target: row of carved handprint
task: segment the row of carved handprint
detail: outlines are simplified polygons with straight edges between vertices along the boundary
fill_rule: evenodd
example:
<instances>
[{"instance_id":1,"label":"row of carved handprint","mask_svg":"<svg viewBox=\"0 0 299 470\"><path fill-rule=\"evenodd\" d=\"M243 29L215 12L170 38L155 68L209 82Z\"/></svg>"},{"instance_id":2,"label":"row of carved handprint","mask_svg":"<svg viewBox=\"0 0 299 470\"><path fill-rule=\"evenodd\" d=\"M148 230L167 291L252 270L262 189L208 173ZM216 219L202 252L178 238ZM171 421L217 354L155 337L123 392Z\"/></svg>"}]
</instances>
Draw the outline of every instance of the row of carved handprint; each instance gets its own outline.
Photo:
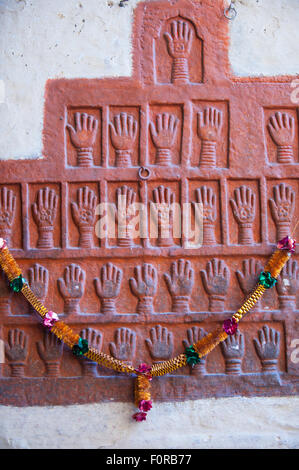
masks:
<instances>
[{"instance_id":1,"label":"row of carved handprint","mask_svg":"<svg viewBox=\"0 0 299 470\"><path fill-rule=\"evenodd\" d=\"M258 338L254 338L253 340L256 352L261 362L263 372L277 372L278 358L280 350L280 333L274 329L264 325L258 332ZM238 329L235 334L230 336L220 344L221 349L225 362L225 372L229 375L240 375L242 372L241 366L245 353L245 343L244 336ZM188 347L204 337L207 333L201 328L196 326L191 328L187 332L188 340L183 341L184 346ZM201 358L201 363L194 366L194 374L205 374L205 366L206 358Z\"/></svg>"},{"instance_id":2,"label":"row of carved handprint","mask_svg":"<svg viewBox=\"0 0 299 470\"><path fill-rule=\"evenodd\" d=\"M53 235L58 206L58 196L53 188L45 187L37 191L35 201L32 205L32 214L38 230L37 248L44 249L53 248L54 242ZM161 185L153 190L153 199L150 203L151 213L156 221L158 232L157 242L158 246L170 246L174 245L173 236L173 228L174 204L176 200L175 193L169 188ZM77 200L71 203L72 215L79 232L79 247L93 247L93 237L97 199L95 192L85 186L77 190ZM232 210L239 229L239 236L238 240L240 244L253 244L253 225L256 215L256 196L250 187L243 185L234 190L234 198L230 199ZM281 239L290 233L291 224L295 209L295 192L291 186L285 183L281 183L273 186L273 198L269 199L271 214L277 228L277 239ZM122 207L124 215L121 222L123 235L118 237L118 246L133 246L132 230L135 229L131 223L138 211L134 206L136 199L136 192L131 188L125 185L116 189L116 217ZM196 189L196 202L203 204L203 244L211 245L216 243L215 234L215 223L217 215L217 198L212 188L204 185ZM0 235L10 243L13 222L15 215L16 197L12 190L3 187L0 191Z\"/></svg>"},{"instance_id":3,"label":"row of carved handprint","mask_svg":"<svg viewBox=\"0 0 299 470\"><path fill-rule=\"evenodd\" d=\"M151 206L151 212L157 224L157 246L170 246L174 245L173 236L173 222L175 206L175 193L169 188L161 185L153 190L153 200ZM240 244L253 244L253 225L256 215L256 196L250 187L244 185L234 190L234 198L230 199L232 210L239 229L238 240ZM271 213L277 229L277 240L281 239L290 233L291 223L295 208L295 192L292 187L284 183L280 183L273 188L274 197L269 199ZM73 216L80 231L80 246L91 246L93 225L95 220L94 213L96 198L92 191L86 187L78 189L78 204L72 202ZM125 185L116 190L116 216L122 208L125 215L122 220L123 226L123 236L118 238L118 246L133 246L133 241L132 231L134 228L131 223L138 211L134 207L136 200L136 192L131 188ZM196 202L202 204L203 210L203 245L212 245L216 243L215 230L215 223L217 215L217 203L216 195L210 187L204 185L196 189ZM89 235L83 238L81 232ZM82 193L86 195L83 203ZM123 207L119 206L120 200Z\"/></svg>"},{"instance_id":4,"label":"row of carved handprint","mask_svg":"<svg viewBox=\"0 0 299 470\"><path fill-rule=\"evenodd\" d=\"M169 272L164 273L163 277L172 300L171 311L178 313L187 313L191 310L189 306L194 283L194 271L189 260L180 259L171 263ZM230 280L230 273L229 269L224 261L215 258L207 263L206 268L200 271L202 282L209 299L209 311L214 312L224 311ZM134 277L129 278L129 284L132 293L137 299L136 313L154 314L154 298L157 293L158 277L157 269L151 264L145 263L134 268ZM99 278L94 279L95 291L101 302L101 313L108 315L116 314L116 301L119 296L123 275L122 270L110 262L101 266ZM65 268L64 277L58 279L59 290L64 300L64 310L65 314L80 313L79 303L84 294L86 277L85 271L77 264L71 264ZM296 260L289 260L284 267L279 277L276 285L280 308L296 309L296 293L299 287L299 267ZM244 296L248 296L256 285L259 275L263 268L261 262L253 258L243 260L242 269L236 271L237 281ZM44 303L47 296L49 277L48 269L36 263L28 271L28 282L35 295ZM0 313L11 314L10 304L12 295L6 279L2 274L0 281ZM261 310L261 305L259 300L255 307L257 311Z\"/></svg>"},{"instance_id":5,"label":"row of carved handprint","mask_svg":"<svg viewBox=\"0 0 299 470\"><path fill-rule=\"evenodd\" d=\"M114 115L112 120L109 124L111 143L115 151L115 166L124 168L132 166L132 156L138 133L138 122L134 116L125 112ZM163 112L155 115L149 124L150 133L153 143L156 149L155 165L168 166L173 165L173 149L175 144L180 121L174 114ZM202 143L200 161L200 166L211 167L216 167L216 152L217 144L220 140L221 133L223 122L223 113L216 108L207 106L201 111L197 113L197 133ZM91 166L93 162L92 150L95 144L98 124L94 124L98 122L92 115L77 112L74 116L75 128L71 125L67 124L70 135L71 142L77 151L77 165L85 167Z\"/></svg>"},{"instance_id":6,"label":"row of carved handprint","mask_svg":"<svg viewBox=\"0 0 299 470\"><path fill-rule=\"evenodd\" d=\"M262 372L276 372L280 347L280 333L266 325L258 331L258 338L253 339L255 348L262 365ZM28 335L22 330L16 328L8 331L8 340L5 345L5 350L11 366L11 377L24 377L26 364L28 356ZM174 340L173 333L169 331L167 327L157 326L150 328L149 337L145 339L145 344L154 363L169 359L173 356L174 348ZM37 342L38 353L45 364L46 376L55 377L60 376L60 364L63 352L63 343L54 335L46 331L43 340ZM225 373L233 375L241 375L241 366L245 351L244 335L238 330L234 335L227 338L221 345L221 349L225 362ZM127 327L121 327L115 330L114 341L109 342L109 352L116 359L132 363L136 352L136 333ZM93 328L85 328L80 333L82 338L88 341L89 346L101 351L103 343L103 333ZM204 337L208 333L202 328L195 326L187 330L187 339L183 340L183 347L188 347ZM97 364L86 359L82 362L83 374L89 376L97 376ZM202 358L201 363L194 367L195 373L206 374L205 368L206 358Z\"/></svg>"},{"instance_id":7,"label":"row of carved handprint","mask_svg":"<svg viewBox=\"0 0 299 470\"><path fill-rule=\"evenodd\" d=\"M138 123L134 116L125 112L115 115L109 124L111 141L115 151L115 167L130 167L132 163L132 154L138 131ZM202 142L200 165L210 167L216 166L216 146L219 141L223 123L223 114L219 109L207 106L204 110L197 113L197 129L198 135ZM77 112L74 115L74 127L68 123L66 127L69 131L71 141L77 152L77 166L88 167L93 165L92 151L95 144L98 126L98 121L94 116ZM172 150L175 142L179 121L175 115L164 112L156 115L155 119L149 123L152 140L156 148L156 164L164 166L172 165ZM294 163L294 154L293 149L295 134L295 119L287 113L277 112L270 117L268 124L268 129L272 139L277 147L277 163Z\"/></svg>"}]
</instances>

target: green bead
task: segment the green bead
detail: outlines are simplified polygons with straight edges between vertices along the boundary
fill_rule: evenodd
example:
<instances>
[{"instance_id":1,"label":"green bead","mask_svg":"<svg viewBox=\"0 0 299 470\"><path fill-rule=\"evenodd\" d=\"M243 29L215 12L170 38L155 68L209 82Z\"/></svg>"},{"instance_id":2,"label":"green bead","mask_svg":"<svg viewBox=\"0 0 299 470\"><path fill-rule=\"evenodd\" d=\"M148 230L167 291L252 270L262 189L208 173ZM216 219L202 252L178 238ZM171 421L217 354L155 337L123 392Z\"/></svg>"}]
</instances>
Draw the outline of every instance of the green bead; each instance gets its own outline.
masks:
<instances>
[{"instance_id":1,"label":"green bead","mask_svg":"<svg viewBox=\"0 0 299 470\"><path fill-rule=\"evenodd\" d=\"M262 272L260 275L259 279L259 283L268 289L269 288L273 287L277 281L271 274L270 272Z\"/></svg>"},{"instance_id":2,"label":"green bead","mask_svg":"<svg viewBox=\"0 0 299 470\"><path fill-rule=\"evenodd\" d=\"M26 284L26 280L22 277L22 274L19 275L19 276L11 281L10 284L9 283L11 289L15 292L20 292L22 289L25 282Z\"/></svg>"},{"instance_id":3,"label":"green bead","mask_svg":"<svg viewBox=\"0 0 299 470\"><path fill-rule=\"evenodd\" d=\"M89 349L88 345L88 341L85 339L79 338L78 343L78 344L73 346L72 350L73 354L77 356L81 356L85 354Z\"/></svg>"},{"instance_id":4,"label":"green bead","mask_svg":"<svg viewBox=\"0 0 299 470\"><path fill-rule=\"evenodd\" d=\"M74 345L72 349L73 354L76 356L81 356L83 354L81 349L78 345Z\"/></svg>"},{"instance_id":5,"label":"green bead","mask_svg":"<svg viewBox=\"0 0 299 470\"><path fill-rule=\"evenodd\" d=\"M187 364L193 366L201 362L198 354L195 350L193 346L191 346L186 348L185 352L187 360Z\"/></svg>"}]
</instances>

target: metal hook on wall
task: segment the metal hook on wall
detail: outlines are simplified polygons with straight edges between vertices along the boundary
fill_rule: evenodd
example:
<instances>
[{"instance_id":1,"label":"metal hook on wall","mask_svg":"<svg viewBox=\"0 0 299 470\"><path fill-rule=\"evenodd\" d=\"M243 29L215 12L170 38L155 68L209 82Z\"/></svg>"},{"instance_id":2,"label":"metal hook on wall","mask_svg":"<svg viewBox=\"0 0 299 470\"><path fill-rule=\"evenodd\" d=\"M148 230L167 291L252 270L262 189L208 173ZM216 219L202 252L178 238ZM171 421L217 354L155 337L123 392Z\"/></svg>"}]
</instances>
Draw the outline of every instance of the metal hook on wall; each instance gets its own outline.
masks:
<instances>
[{"instance_id":1,"label":"metal hook on wall","mask_svg":"<svg viewBox=\"0 0 299 470\"><path fill-rule=\"evenodd\" d=\"M224 10L224 16L229 20L234 20L237 15L237 12L234 6L233 5L235 2L235 0L231 0L229 7Z\"/></svg>"}]
</instances>

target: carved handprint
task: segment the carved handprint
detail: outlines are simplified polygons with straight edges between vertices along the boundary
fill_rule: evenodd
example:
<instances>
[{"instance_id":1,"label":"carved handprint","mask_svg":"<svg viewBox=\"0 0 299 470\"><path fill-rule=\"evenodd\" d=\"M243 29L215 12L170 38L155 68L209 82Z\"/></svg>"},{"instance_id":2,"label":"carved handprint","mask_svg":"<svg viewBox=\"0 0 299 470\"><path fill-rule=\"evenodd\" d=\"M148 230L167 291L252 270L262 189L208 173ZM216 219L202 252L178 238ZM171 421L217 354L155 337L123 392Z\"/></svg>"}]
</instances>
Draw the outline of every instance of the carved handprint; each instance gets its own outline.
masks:
<instances>
[{"instance_id":1,"label":"carved handprint","mask_svg":"<svg viewBox=\"0 0 299 470\"><path fill-rule=\"evenodd\" d=\"M174 346L173 338L173 334L165 327L162 328L161 325L157 325L157 326L150 329L150 339L146 339L145 341L150 353L151 357L157 362L169 359L172 355Z\"/></svg>"},{"instance_id":2,"label":"carved handprint","mask_svg":"<svg viewBox=\"0 0 299 470\"><path fill-rule=\"evenodd\" d=\"M116 218L118 225L118 245L121 246L129 247L133 245L133 232L134 226L131 224L136 214L136 195L135 191L131 188L125 185L124 185L116 189L116 203L117 209L116 214Z\"/></svg>"},{"instance_id":3,"label":"carved handprint","mask_svg":"<svg viewBox=\"0 0 299 470\"><path fill-rule=\"evenodd\" d=\"M31 289L37 298L39 298L43 303L47 295L49 278L49 274L48 270L44 267L36 263L28 271L28 277L29 285Z\"/></svg>"},{"instance_id":4,"label":"carved handprint","mask_svg":"<svg viewBox=\"0 0 299 470\"><path fill-rule=\"evenodd\" d=\"M207 334L203 328L200 328L196 326L192 326L194 327L188 329L187 332L187 340L183 340L183 345L185 349L191 346L199 341L207 335ZM201 357L200 359L200 363L194 365L191 369L191 375L205 375L206 371L206 357Z\"/></svg>"},{"instance_id":5,"label":"carved handprint","mask_svg":"<svg viewBox=\"0 0 299 470\"><path fill-rule=\"evenodd\" d=\"M189 303L191 294L194 282L194 271L189 260L186 261L182 259L180 259L172 263L170 269L170 275L167 273L164 274L164 278L169 291L172 298L172 311L179 313L189 313Z\"/></svg>"},{"instance_id":6,"label":"carved handprint","mask_svg":"<svg viewBox=\"0 0 299 470\"><path fill-rule=\"evenodd\" d=\"M230 274L229 269L223 260L219 260L214 258L206 264L206 270L201 270L201 275L204 287L206 291L209 296L209 310L213 312L218 311L223 311L225 298L227 294L230 278Z\"/></svg>"},{"instance_id":7,"label":"carved handprint","mask_svg":"<svg viewBox=\"0 0 299 470\"><path fill-rule=\"evenodd\" d=\"M247 296L251 293L256 286L258 281L259 276L263 269L262 264L258 261L253 258L249 258L251 259L243 260L242 266L242 271L236 271L236 275L241 289L244 295ZM261 298L256 303L254 307L257 311L261 309Z\"/></svg>"},{"instance_id":8,"label":"carved handprint","mask_svg":"<svg viewBox=\"0 0 299 470\"><path fill-rule=\"evenodd\" d=\"M95 286L96 292L98 296L101 300L101 313L109 315L117 314L116 313L115 301L119 294L122 278L122 271L111 263L106 263L108 264L102 266L100 273L100 279L98 278L94 279Z\"/></svg>"},{"instance_id":9,"label":"carved handprint","mask_svg":"<svg viewBox=\"0 0 299 470\"><path fill-rule=\"evenodd\" d=\"M80 312L79 303L84 293L85 285L85 271L78 265L73 263L65 268L64 274L64 278L58 278L58 286L65 303L64 310L66 314L72 314L70 313L79 314Z\"/></svg>"},{"instance_id":10,"label":"carved handprint","mask_svg":"<svg viewBox=\"0 0 299 470\"><path fill-rule=\"evenodd\" d=\"M77 190L77 203L72 201L71 206L72 210L72 214L74 221L78 227L80 236L79 241L79 246L82 247L89 248L93 246L93 232L95 220L95 212L97 200L96 196L92 190L85 186Z\"/></svg>"},{"instance_id":11,"label":"carved handprint","mask_svg":"<svg viewBox=\"0 0 299 470\"><path fill-rule=\"evenodd\" d=\"M225 368L226 374L233 375L241 375L241 365L244 354L245 349L244 336L238 329L237 332L233 335L228 336L226 340L220 343L222 352L225 360Z\"/></svg>"},{"instance_id":12,"label":"carved handprint","mask_svg":"<svg viewBox=\"0 0 299 470\"><path fill-rule=\"evenodd\" d=\"M116 157L116 161L115 166L120 167L128 167L132 165L131 158L135 141L137 136L138 128L138 123L136 119L132 115L122 112L114 116L113 121L109 123L110 132L111 140L112 144L115 149Z\"/></svg>"},{"instance_id":13,"label":"carved handprint","mask_svg":"<svg viewBox=\"0 0 299 470\"><path fill-rule=\"evenodd\" d=\"M11 313L11 298L13 294L12 290L9 286L9 282L7 277L3 270L1 270L0 275L0 314L6 315L10 315Z\"/></svg>"},{"instance_id":14,"label":"carved handprint","mask_svg":"<svg viewBox=\"0 0 299 470\"><path fill-rule=\"evenodd\" d=\"M299 269L297 261L289 259L284 266L277 280L276 286L280 305L280 308L288 308L292 310L296 310L296 294L299 289Z\"/></svg>"},{"instance_id":15,"label":"carved handprint","mask_svg":"<svg viewBox=\"0 0 299 470\"><path fill-rule=\"evenodd\" d=\"M83 339L87 340L89 347L98 350L96 351L101 351L102 348L103 336L101 332L97 330L90 328L86 328L81 331L80 335ZM93 377L97 376L97 363L86 358L82 361L83 373L84 376L93 376Z\"/></svg>"},{"instance_id":16,"label":"carved handprint","mask_svg":"<svg viewBox=\"0 0 299 470\"><path fill-rule=\"evenodd\" d=\"M153 142L157 149L156 154L156 165L168 166L172 164L172 155L171 151L174 145L178 127L179 123L179 119L174 115L166 113L156 114L156 125L154 122L150 122L150 129L151 135Z\"/></svg>"},{"instance_id":17,"label":"carved handprint","mask_svg":"<svg viewBox=\"0 0 299 470\"><path fill-rule=\"evenodd\" d=\"M292 187L284 183L281 183L273 187L273 200L272 197L269 201L271 213L276 226L277 232L277 240L279 240L290 234L290 228L295 208L295 192Z\"/></svg>"},{"instance_id":18,"label":"carved handprint","mask_svg":"<svg viewBox=\"0 0 299 470\"><path fill-rule=\"evenodd\" d=\"M44 335L43 341L37 342L37 349L39 354L41 358L45 363L46 369L46 376L53 377L59 377L60 373L60 361L62 356L63 348L63 343L53 334L47 331L46 331Z\"/></svg>"},{"instance_id":19,"label":"carved handprint","mask_svg":"<svg viewBox=\"0 0 299 470\"><path fill-rule=\"evenodd\" d=\"M3 186L0 190L0 237L6 240L8 246L12 245L11 244L11 234L13 221L15 216L16 204L16 197L13 191Z\"/></svg>"},{"instance_id":20,"label":"carved handprint","mask_svg":"<svg viewBox=\"0 0 299 470\"><path fill-rule=\"evenodd\" d=\"M280 348L280 333L274 329L264 325L258 332L259 339L255 338L253 339L256 351L261 361L262 365L262 372L270 372L277 371L277 359L279 354Z\"/></svg>"},{"instance_id":21,"label":"carved handprint","mask_svg":"<svg viewBox=\"0 0 299 470\"><path fill-rule=\"evenodd\" d=\"M136 333L128 328L120 327L115 332L115 342L110 342L109 344L110 352L116 359L125 361L130 363L134 357L136 348Z\"/></svg>"},{"instance_id":22,"label":"carved handprint","mask_svg":"<svg viewBox=\"0 0 299 470\"><path fill-rule=\"evenodd\" d=\"M278 163L294 163L293 145L295 134L295 118L286 113L277 112L271 116L268 123L268 129L271 136L274 142L277 146L277 159Z\"/></svg>"},{"instance_id":23,"label":"carved handprint","mask_svg":"<svg viewBox=\"0 0 299 470\"><path fill-rule=\"evenodd\" d=\"M9 330L8 335L8 341L5 345L5 351L8 358L10 362L11 370L11 377L24 377L25 373L25 366L28 353L28 338L27 334L23 331L17 328Z\"/></svg>"},{"instance_id":24,"label":"carved handprint","mask_svg":"<svg viewBox=\"0 0 299 470\"><path fill-rule=\"evenodd\" d=\"M248 187L243 184L242 186L234 190L234 199L230 199L230 202L235 219L238 224L239 228L239 244L253 244L253 236L252 225L254 221L256 212L256 197L252 190Z\"/></svg>"},{"instance_id":25,"label":"carved handprint","mask_svg":"<svg viewBox=\"0 0 299 470\"><path fill-rule=\"evenodd\" d=\"M189 81L189 77L188 58L190 54L192 44L193 34L193 30L186 21L179 20L175 20L171 22L171 35L167 32L163 33L166 40L168 52L173 60L172 67L172 72L171 79L173 83L186 83Z\"/></svg>"},{"instance_id":26,"label":"carved handprint","mask_svg":"<svg viewBox=\"0 0 299 470\"><path fill-rule=\"evenodd\" d=\"M53 234L54 224L57 212L58 202L58 197L53 189L47 187L45 188L39 189L36 195L36 202L32 204L32 209L33 217L38 229L38 237L37 248L53 248L54 244L53 238Z\"/></svg>"},{"instance_id":27,"label":"carved handprint","mask_svg":"<svg viewBox=\"0 0 299 470\"><path fill-rule=\"evenodd\" d=\"M160 246L173 246L174 243L173 238L173 225L174 213L175 195L170 189L161 185L153 190L153 197L154 201L150 203L151 219L151 223L157 224L157 236L158 234L157 245Z\"/></svg>"},{"instance_id":28,"label":"carved handprint","mask_svg":"<svg viewBox=\"0 0 299 470\"><path fill-rule=\"evenodd\" d=\"M137 309L137 313L153 314L153 298L156 293L157 289L157 270L150 264L145 263L141 266L134 267L134 273L135 277L130 279L129 281L132 292L138 299Z\"/></svg>"},{"instance_id":29,"label":"carved handprint","mask_svg":"<svg viewBox=\"0 0 299 470\"><path fill-rule=\"evenodd\" d=\"M75 128L68 123L66 126L69 132L71 141L73 145L77 151L77 162L78 166L83 167L91 167L93 163L93 157L92 153L96 138L98 126L98 120L91 115L84 113L76 112L74 117L75 123Z\"/></svg>"},{"instance_id":30,"label":"carved handprint","mask_svg":"<svg viewBox=\"0 0 299 470\"><path fill-rule=\"evenodd\" d=\"M216 203L216 196L211 188L204 186L196 189L196 197L197 203L203 204L203 245L212 245L216 244L215 231L215 223L217 214Z\"/></svg>"},{"instance_id":31,"label":"carved handprint","mask_svg":"<svg viewBox=\"0 0 299 470\"><path fill-rule=\"evenodd\" d=\"M208 167L210 168L216 166L216 151L217 143L220 139L223 122L223 112L215 108L211 107L207 107L202 111L197 114L198 121L197 122L197 129L198 135L201 140L201 145L200 166Z\"/></svg>"}]
</instances>

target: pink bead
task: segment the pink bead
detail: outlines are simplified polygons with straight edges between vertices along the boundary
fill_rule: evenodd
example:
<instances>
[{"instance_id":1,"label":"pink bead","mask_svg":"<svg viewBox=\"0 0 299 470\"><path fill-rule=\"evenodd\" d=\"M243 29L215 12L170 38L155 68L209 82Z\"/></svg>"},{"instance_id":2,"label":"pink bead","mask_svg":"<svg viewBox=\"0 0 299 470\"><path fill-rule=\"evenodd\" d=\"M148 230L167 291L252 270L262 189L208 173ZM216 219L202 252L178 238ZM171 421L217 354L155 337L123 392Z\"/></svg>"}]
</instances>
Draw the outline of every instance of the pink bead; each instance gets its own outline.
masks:
<instances>
[{"instance_id":1,"label":"pink bead","mask_svg":"<svg viewBox=\"0 0 299 470\"><path fill-rule=\"evenodd\" d=\"M51 328L54 324L55 322L59 320L59 319L58 315L54 312L50 311L48 311L45 316L43 322L44 326Z\"/></svg>"},{"instance_id":2,"label":"pink bead","mask_svg":"<svg viewBox=\"0 0 299 470\"><path fill-rule=\"evenodd\" d=\"M132 416L134 420L135 419L138 423L139 422L146 420L146 418L147 414L144 412L138 412L136 413Z\"/></svg>"},{"instance_id":3,"label":"pink bead","mask_svg":"<svg viewBox=\"0 0 299 470\"><path fill-rule=\"evenodd\" d=\"M7 247L7 245L6 241L2 238L0 238L0 250L2 250Z\"/></svg>"},{"instance_id":4,"label":"pink bead","mask_svg":"<svg viewBox=\"0 0 299 470\"><path fill-rule=\"evenodd\" d=\"M291 238L288 236L285 237L277 243L277 248L283 250L287 250L293 253L295 252L296 240Z\"/></svg>"},{"instance_id":5,"label":"pink bead","mask_svg":"<svg viewBox=\"0 0 299 470\"><path fill-rule=\"evenodd\" d=\"M233 318L229 319L228 319L223 322L223 328L225 332L229 335L233 335L237 331L238 325L237 321Z\"/></svg>"},{"instance_id":6,"label":"pink bead","mask_svg":"<svg viewBox=\"0 0 299 470\"><path fill-rule=\"evenodd\" d=\"M152 407L152 401L150 400L141 400L139 403L139 409L144 412L149 412Z\"/></svg>"}]
</instances>

